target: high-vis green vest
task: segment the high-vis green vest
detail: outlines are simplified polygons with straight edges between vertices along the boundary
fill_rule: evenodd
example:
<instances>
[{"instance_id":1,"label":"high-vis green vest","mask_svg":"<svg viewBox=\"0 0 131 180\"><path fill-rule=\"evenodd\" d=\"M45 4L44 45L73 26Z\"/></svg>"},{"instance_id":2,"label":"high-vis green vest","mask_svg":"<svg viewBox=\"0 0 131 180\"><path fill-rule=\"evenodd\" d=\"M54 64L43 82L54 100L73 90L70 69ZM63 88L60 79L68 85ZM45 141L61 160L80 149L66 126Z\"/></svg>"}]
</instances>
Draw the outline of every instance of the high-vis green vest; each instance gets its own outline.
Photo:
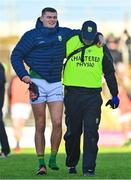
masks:
<instances>
[{"instance_id":1,"label":"high-vis green vest","mask_svg":"<svg viewBox=\"0 0 131 180\"><path fill-rule=\"evenodd\" d=\"M69 58L65 66L64 72L63 75L63 84L67 86L74 86L92 88L100 88L102 85L102 67L103 51L103 47L99 48L95 45L93 45L85 49L84 54L84 60L82 63L81 59L82 51L78 52ZM75 50L84 46L84 44L80 41L79 36L74 36L70 39L69 39L66 45L66 57L68 58L69 55Z\"/></svg>"}]
</instances>

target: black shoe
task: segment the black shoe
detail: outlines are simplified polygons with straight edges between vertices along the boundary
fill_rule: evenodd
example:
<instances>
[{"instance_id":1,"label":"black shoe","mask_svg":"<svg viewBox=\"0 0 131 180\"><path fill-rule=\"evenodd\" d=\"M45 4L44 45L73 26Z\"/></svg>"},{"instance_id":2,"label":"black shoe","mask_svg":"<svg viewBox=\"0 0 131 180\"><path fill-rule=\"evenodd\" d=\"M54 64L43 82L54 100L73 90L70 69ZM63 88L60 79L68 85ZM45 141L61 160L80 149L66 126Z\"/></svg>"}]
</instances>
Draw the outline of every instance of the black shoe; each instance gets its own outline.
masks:
<instances>
[{"instance_id":1,"label":"black shoe","mask_svg":"<svg viewBox=\"0 0 131 180\"><path fill-rule=\"evenodd\" d=\"M94 176L95 175L95 171L94 170L90 170L90 168L88 171L83 173L84 176Z\"/></svg>"},{"instance_id":2,"label":"black shoe","mask_svg":"<svg viewBox=\"0 0 131 180\"><path fill-rule=\"evenodd\" d=\"M77 173L76 168L77 167L68 167L68 173L71 174L76 174Z\"/></svg>"},{"instance_id":3,"label":"black shoe","mask_svg":"<svg viewBox=\"0 0 131 180\"><path fill-rule=\"evenodd\" d=\"M10 154L11 153L6 154L2 152L0 152L0 157L5 158L7 158Z\"/></svg>"},{"instance_id":4,"label":"black shoe","mask_svg":"<svg viewBox=\"0 0 131 180\"><path fill-rule=\"evenodd\" d=\"M44 175L48 172L46 172L46 167L44 166L40 166L37 172L37 175Z\"/></svg>"},{"instance_id":5,"label":"black shoe","mask_svg":"<svg viewBox=\"0 0 131 180\"><path fill-rule=\"evenodd\" d=\"M56 163L56 160L52 159L54 160L50 159L49 162L48 167L49 165L49 169L50 168L53 170L59 170L59 168Z\"/></svg>"}]
</instances>

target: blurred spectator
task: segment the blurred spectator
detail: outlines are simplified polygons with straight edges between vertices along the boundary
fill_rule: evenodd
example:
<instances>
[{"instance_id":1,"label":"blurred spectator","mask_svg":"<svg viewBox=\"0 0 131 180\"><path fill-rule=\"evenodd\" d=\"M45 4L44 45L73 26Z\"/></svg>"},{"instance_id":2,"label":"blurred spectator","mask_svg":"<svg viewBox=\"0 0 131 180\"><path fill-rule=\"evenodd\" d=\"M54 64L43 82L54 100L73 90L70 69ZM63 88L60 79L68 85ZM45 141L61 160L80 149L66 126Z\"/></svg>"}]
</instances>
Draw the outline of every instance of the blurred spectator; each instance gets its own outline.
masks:
<instances>
[{"instance_id":1,"label":"blurred spectator","mask_svg":"<svg viewBox=\"0 0 131 180\"><path fill-rule=\"evenodd\" d=\"M131 37L128 32L129 31L125 30L124 33L126 35L126 39L125 43L127 47L128 51L128 58L130 66L131 64Z\"/></svg>"},{"instance_id":2,"label":"blurred spectator","mask_svg":"<svg viewBox=\"0 0 131 180\"><path fill-rule=\"evenodd\" d=\"M128 74L127 67L122 63L118 63L116 67L117 78L119 86L119 91L120 103L119 107L120 111L120 117L119 119L121 124L122 130L124 137L125 141L124 145L126 146L131 145L131 104L130 93L131 95L130 89L131 85L131 81Z\"/></svg>"},{"instance_id":3,"label":"blurred spectator","mask_svg":"<svg viewBox=\"0 0 131 180\"><path fill-rule=\"evenodd\" d=\"M113 61L115 65L120 62L123 62L123 59L122 54L119 49L119 43L120 39L119 38L115 38L111 33L107 38L107 41L108 47L113 58Z\"/></svg>"},{"instance_id":4,"label":"blurred spectator","mask_svg":"<svg viewBox=\"0 0 131 180\"><path fill-rule=\"evenodd\" d=\"M1 149L0 156L3 157L7 157L10 152L10 149L8 140L7 135L5 129L5 128L3 120L3 114L2 110L4 102L5 88L5 83L6 81L4 68L2 64L0 62L0 139Z\"/></svg>"},{"instance_id":5,"label":"blurred spectator","mask_svg":"<svg viewBox=\"0 0 131 180\"><path fill-rule=\"evenodd\" d=\"M20 151L20 140L22 139L24 124L25 126L25 121L29 118L31 110L31 105L30 107L29 100L28 85L22 82L18 77L19 76L14 76L11 80L10 84L9 93L9 98L10 110L12 122L13 124L14 134L16 141L16 145L15 150L16 152Z\"/></svg>"},{"instance_id":6,"label":"blurred spectator","mask_svg":"<svg viewBox=\"0 0 131 180\"><path fill-rule=\"evenodd\" d=\"M119 90L120 104L119 106L120 110L120 119L119 119L121 124L122 130L124 137L125 141L124 145L126 146L131 145L131 100L128 96L128 94L125 88L121 86L119 86Z\"/></svg>"}]
</instances>

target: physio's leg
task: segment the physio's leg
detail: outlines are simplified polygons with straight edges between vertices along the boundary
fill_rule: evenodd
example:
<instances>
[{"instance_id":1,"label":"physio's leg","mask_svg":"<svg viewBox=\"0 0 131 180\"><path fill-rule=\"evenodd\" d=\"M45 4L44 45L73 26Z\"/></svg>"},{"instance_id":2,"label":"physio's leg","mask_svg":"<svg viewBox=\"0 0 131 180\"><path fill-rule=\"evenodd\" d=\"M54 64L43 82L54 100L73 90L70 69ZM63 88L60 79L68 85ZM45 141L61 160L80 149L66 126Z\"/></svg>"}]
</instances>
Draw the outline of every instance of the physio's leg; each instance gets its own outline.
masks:
<instances>
[{"instance_id":1,"label":"physio's leg","mask_svg":"<svg viewBox=\"0 0 131 180\"><path fill-rule=\"evenodd\" d=\"M89 170L93 172L95 172L96 161L98 150L98 141L99 137L98 130L101 117L101 110L102 100L100 94L90 94L86 96L85 101L85 106L83 114L84 116L83 120L84 122L84 136L83 141L84 139L83 146L83 174L87 173Z\"/></svg>"},{"instance_id":2,"label":"physio's leg","mask_svg":"<svg viewBox=\"0 0 131 180\"><path fill-rule=\"evenodd\" d=\"M79 160L80 154L80 139L82 132L82 120L83 114L82 107L83 105L81 104L82 98L76 93L70 92L72 91L67 91L65 97L64 101L65 107L65 118L66 128L67 126L66 132L64 136L65 143L66 157L66 166L70 167L74 167L77 166Z\"/></svg>"}]
</instances>

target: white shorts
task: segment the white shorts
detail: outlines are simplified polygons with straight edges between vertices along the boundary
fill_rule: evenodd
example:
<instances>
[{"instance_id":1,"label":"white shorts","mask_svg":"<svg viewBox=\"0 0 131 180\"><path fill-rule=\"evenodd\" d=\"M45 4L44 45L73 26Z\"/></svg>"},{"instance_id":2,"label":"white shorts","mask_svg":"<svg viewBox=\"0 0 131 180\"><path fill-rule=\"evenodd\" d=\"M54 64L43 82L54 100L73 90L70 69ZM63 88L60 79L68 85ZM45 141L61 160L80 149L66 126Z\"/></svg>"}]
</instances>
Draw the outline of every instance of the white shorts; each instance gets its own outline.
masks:
<instances>
[{"instance_id":1,"label":"white shorts","mask_svg":"<svg viewBox=\"0 0 131 180\"><path fill-rule=\"evenodd\" d=\"M31 112L31 108L30 104L18 103L16 103L12 105L11 108L11 118L14 119L22 119L27 120L29 117Z\"/></svg>"},{"instance_id":2,"label":"white shorts","mask_svg":"<svg viewBox=\"0 0 131 180\"><path fill-rule=\"evenodd\" d=\"M39 95L38 99L32 102L30 99L30 103L33 104L37 104L45 102L52 102L59 101L63 101L63 87L61 82L52 83L48 83L46 80L40 79L32 78L32 80L38 87L39 91Z\"/></svg>"}]
</instances>

